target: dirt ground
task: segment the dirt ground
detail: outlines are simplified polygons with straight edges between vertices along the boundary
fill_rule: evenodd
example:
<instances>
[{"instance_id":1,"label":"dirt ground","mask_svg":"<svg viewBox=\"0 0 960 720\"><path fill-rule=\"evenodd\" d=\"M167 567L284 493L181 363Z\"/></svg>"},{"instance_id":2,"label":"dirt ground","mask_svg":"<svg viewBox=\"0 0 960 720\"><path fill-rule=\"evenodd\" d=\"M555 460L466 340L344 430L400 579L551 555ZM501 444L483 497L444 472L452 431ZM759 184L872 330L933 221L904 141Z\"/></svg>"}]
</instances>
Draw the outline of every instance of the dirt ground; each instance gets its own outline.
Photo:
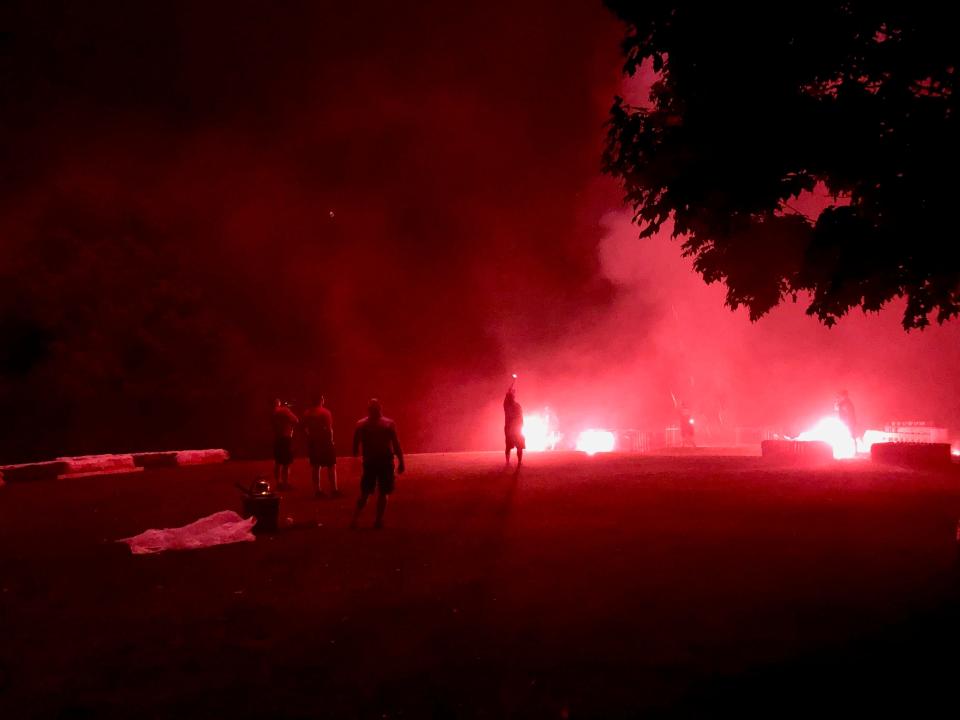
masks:
<instances>
[{"instance_id":1,"label":"dirt ground","mask_svg":"<svg viewBox=\"0 0 960 720\"><path fill-rule=\"evenodd\" d=\"M339 465L346 498L316 501L307 490L306 463L294 465L295 490L282 501L282 532L247 543L197 551L134 557L117 539L154 527L180 526L215 511L241 507L235 482L248 483L268 463L243 463L4 486L0 496L0 718L237 718L820 717L877 713L922 717L955 713L960 651L960 571L956 533L960 509L960 474L883 469L862 461L812 469L771 466L758 457L721 456L704 450L673 456L532 454L520 475L502 470L502 454L410 455L382 531L374 531L372 504L359 531L347 529L357 486L357 467L346 459Z\"/></svg>"}]
</instances>

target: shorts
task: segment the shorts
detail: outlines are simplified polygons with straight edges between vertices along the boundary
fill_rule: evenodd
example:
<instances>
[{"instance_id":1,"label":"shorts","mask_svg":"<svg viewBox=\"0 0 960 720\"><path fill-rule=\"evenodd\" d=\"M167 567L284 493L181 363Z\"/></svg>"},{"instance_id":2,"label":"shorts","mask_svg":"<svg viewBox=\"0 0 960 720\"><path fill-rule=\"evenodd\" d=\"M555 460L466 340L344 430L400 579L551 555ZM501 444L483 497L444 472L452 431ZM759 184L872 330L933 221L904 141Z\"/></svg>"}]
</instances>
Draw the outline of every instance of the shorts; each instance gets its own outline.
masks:
<instances>
[{"instance_id":1,"label":"shorts","mask_svg":"<svg viewBox=\"0 0 960 720\"><path fill-rule=\"evenodd\" d=\"M293 446L293 438L285 436L277 436L274 442L274 459L277 464L282 465L288 465L292 464L294 459Z\"/></svg>"},{"instance_id":2,"label":"shorts","mask_svg":"<svg viewBox=\"0 0 960 720\"><path fill-rule=\"evenodd\" d=\"M519 450L525 449L525 439L522 432L515 432L505 431L505 437L506 451L515 448Z\"/></svg>"},{"instance_id":3,"label":"shorts","mask_svg":"<svg viewBox=\"0 0 960 720\"><path fill-rule=\"evenodd\" d=\"M390 495L394 490L395 482L393 457L388 460L374 461L364 461L361 479L361 492L365 495L372 494L376 488L382 495Z\"/></svg>"},{"instance_id":4,"label":"shorts","mask_svg":"<svg viewBox=\"0 0 960 720\"><path fill-rule=\"evenodd\" d=\"M336 459L335 448L332 442L311 442L308 443L308 452L310 464L316 467L332 467L336 465Z\"/></svg>"}]
</instances>

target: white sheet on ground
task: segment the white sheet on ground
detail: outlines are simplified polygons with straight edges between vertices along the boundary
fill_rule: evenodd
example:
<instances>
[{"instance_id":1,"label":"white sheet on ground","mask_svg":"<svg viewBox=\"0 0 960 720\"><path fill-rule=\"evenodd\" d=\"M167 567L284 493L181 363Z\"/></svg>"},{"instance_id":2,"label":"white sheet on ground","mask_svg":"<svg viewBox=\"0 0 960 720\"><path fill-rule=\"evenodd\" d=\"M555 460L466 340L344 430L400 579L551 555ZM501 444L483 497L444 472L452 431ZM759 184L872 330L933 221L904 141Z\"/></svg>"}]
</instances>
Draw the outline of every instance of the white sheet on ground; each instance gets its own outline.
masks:
<instances>
[{"instance_id":1,"label":"white sheet on ground","mask_svg":"<svg viewBox=\"0 0 960 720\"><path fill-rule=\"evenodd\" d=\"M227 451L222 449L204 449L200 450L185 450L177 452L177 465L205 464L220 463L225 462L229 459L229 455Z\"/></svg>"},{"instance_id":2,"label":"white sheet on ground","mask_svg":"<svg viewBox=\"0 0 960 720\"><path fill-rule=\"evenodd\" d=\"M97 455L66 457L57 458L58 461L66 463L67 467L66 474L107 471L117 471L135 468L133 456L129 454L101 454Z\"/></svg>"},{"instance_id":3,"label":"white sheet on ground","mask_svg":"<svg viewBox=\"0 0 960 720\"><path fill-rule=\"evenodd\" d=\"M133 554L143 554L154 553L170 550L181 550L196 549L231 543L254 541L255 537L251 531L255 521L254 517L243 519L234 511L221 511L200 519L188 525L177 528L148 530L136 536L119 540L128 544Z\"/></svg>"}]
</instances>

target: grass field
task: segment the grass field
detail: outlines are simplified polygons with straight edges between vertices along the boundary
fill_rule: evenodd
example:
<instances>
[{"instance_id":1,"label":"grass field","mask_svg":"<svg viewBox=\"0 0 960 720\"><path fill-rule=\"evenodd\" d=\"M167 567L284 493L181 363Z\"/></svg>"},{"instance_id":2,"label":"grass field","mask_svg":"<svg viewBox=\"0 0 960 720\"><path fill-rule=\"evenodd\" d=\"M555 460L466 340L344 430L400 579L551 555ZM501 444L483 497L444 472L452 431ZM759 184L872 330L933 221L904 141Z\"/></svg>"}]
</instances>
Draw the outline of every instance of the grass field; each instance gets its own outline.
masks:
<instances>
[{"instance_id":1,"label":"grass field","mask_svg":"<svg viewBox=\"0 0 960 720\"><path fill-rule=\"evenodd\" d=\"M857 462L818 469L772 467L760 458L713 455L705 450L678 456L531 454L520 475L502 471L502 454L410 455L382 531L374 531L372 503L358 531L347 529L357 487L357 466L340 462L344 499L316 501L307 490L306 465L299 459L281 513L285 530L250 543L186 552L134 557L117 539L154 527L180 526L219 509L240 509L234 482L248 483L268 463L239 463L0 487L0 717L419 718L853 716L879 712L915 717L955 715L960 651L960 589L956 534L960 508L960 475L885 469Z\"/></svg>"}]
</instances>

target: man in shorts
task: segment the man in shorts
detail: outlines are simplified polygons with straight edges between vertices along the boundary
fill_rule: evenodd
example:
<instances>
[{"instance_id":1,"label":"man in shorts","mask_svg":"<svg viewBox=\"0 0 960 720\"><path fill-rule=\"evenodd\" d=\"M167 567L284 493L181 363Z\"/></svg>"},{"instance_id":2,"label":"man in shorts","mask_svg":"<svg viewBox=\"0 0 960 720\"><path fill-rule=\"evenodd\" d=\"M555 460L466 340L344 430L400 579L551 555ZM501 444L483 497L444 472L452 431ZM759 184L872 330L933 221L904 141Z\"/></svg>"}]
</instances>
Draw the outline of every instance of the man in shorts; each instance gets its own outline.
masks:
<instances>
[{"instance_id":1,"label":"man in shorts","mask_svg":"<svg viewBox=\"0 0 960 720\"><path fill-rule=\"evenodd\" d=\"M307 438L308 452L311 468L311 475L316 497L325 497L325 493L321 489L320 480L321 468L326 468L332 496L339 497L341 493L338 488L336 469L336 454L333 440L332 425L332 415L325 405L325 399L322 394L312 398L311 406L304 411L302 415L301 423Z\"/></svg>"},{"instance_id":2,"label":"man in shorts","mask_svg":"<svg viewBox=\"0 0 960 720\"><path fill-rule=\"evenodd\" d=\"M351 524L351 528L356 528L359 517L369 496L378 489L375 526L378 530L383 527L383 519L388 497L394 490L394 454L397 458L396 473L403 474L405 470L405 464L394 421L383 416L379 399L370 399L368 406L368 416L360 420L356 426L353 441L352 453L354 457L359 456L362 446L362 463L361 492Z\"/></svg>"},{"instance_id":3,"label":"man in shorts","mask_svg":"<svg viewBox=\"0 0 960 720\"><path fill-rule=\"evenodd\" d=\"M272 424L274 440L274 458L275 462L273 474L277 489L284 490L289 488L289 470L294 458L293 449L293 438L294 430L299 421L297 417L285 403L276 397L272 417Z\"/></svg>"},{"instance_id":4,"label":"man in shorts","mask_svg":"<svg viewBox=\"0 0 960 720\"><path fill-rule=\"evenodd\" d=\"M517 465L518 469L522 463L523 453L525 446L525 439L523 435L523 413L520 405L516 400L515 391L512 386L507 392L503 403L504 411L505 456L506 466L510 466L510 456L512 448L516 448L518 461Z\"/></svg>"}]
</instances>

